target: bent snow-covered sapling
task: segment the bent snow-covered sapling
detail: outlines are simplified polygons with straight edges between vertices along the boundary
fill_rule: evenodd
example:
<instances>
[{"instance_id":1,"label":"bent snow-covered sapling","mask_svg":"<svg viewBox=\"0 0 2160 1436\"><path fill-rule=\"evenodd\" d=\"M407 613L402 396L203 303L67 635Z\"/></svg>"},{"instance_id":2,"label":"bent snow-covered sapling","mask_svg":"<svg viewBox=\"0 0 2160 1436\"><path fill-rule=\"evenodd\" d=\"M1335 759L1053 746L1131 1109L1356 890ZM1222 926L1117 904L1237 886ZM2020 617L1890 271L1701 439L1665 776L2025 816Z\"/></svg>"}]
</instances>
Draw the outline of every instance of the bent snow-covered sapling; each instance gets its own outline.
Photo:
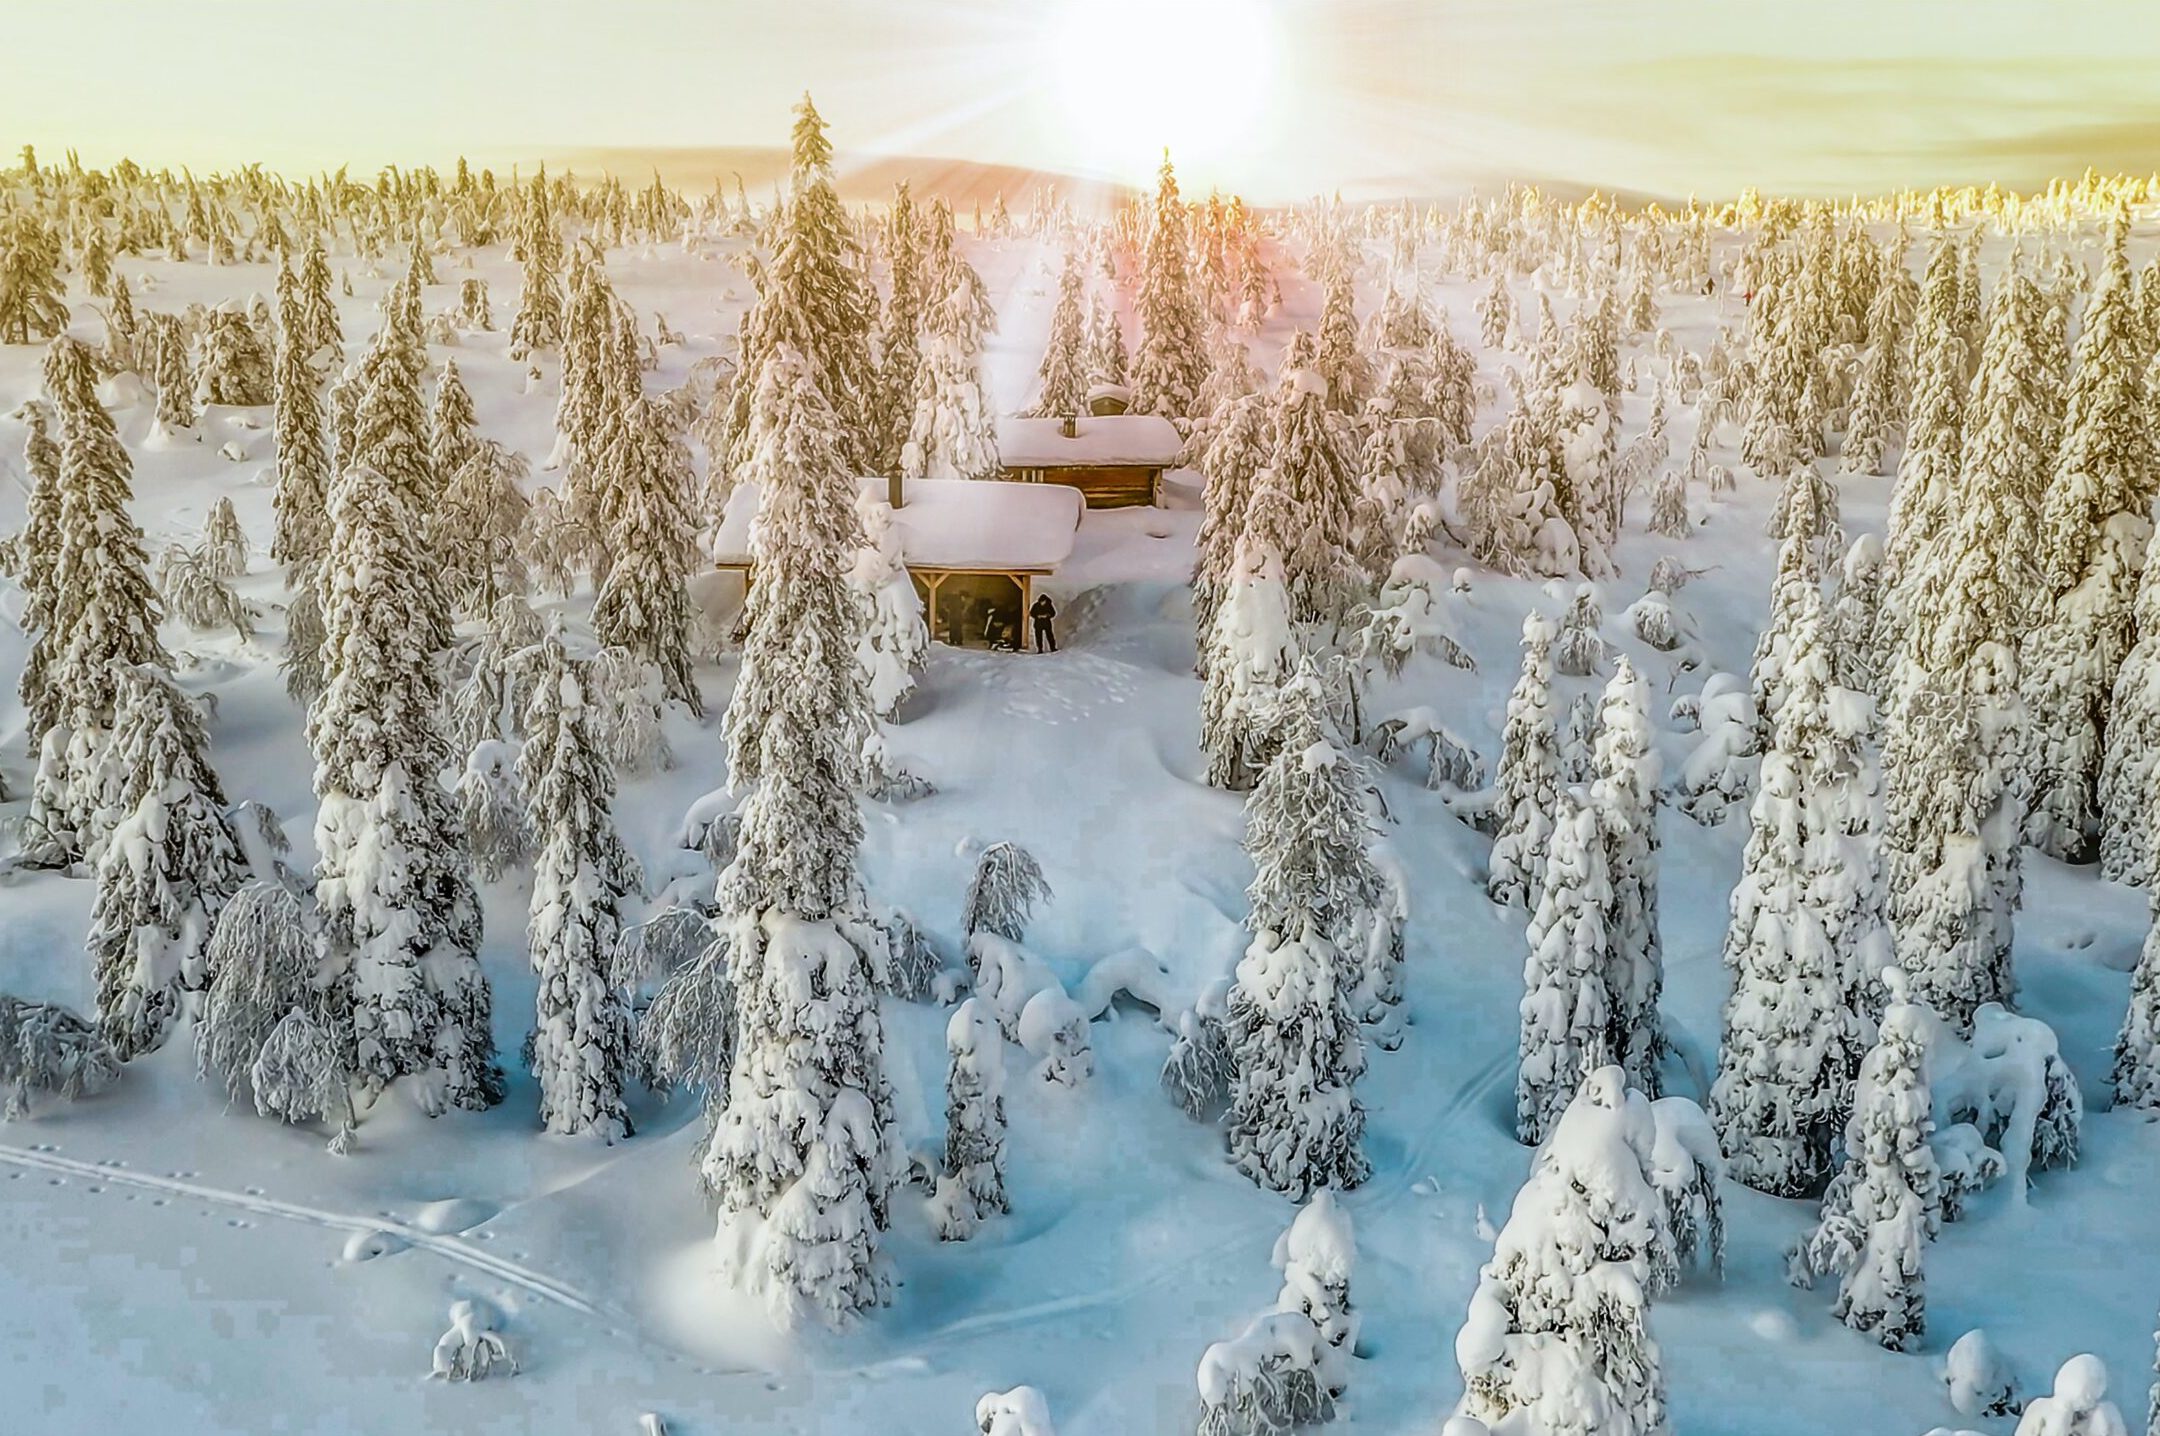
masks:
<instances>
[{"instance_id":1,"label":"bent snow-covered sapling","mask_svg":"<svg viewBox=\"0 0 2160 1436\"><path fill-rule=\"evenodd\" d=\"M498 1364L507 1365L510 1374L516 1375L518 1367L497 1329L497 1313L487 1303L461 1298L449 1308L450 1325L433 1348L431 1377L455 1381L486 1379Z\"/></svg>"}]
</instances>

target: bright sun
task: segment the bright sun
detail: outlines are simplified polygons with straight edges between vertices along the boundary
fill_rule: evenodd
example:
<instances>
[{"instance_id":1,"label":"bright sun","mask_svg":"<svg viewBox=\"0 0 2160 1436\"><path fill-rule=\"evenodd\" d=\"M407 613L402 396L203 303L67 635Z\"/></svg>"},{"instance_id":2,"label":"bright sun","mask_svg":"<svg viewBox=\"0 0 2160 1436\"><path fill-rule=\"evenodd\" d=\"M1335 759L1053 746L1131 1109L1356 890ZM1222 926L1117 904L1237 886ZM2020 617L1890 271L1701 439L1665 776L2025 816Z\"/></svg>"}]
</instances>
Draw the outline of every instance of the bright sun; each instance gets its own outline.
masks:
<instances>
[{"instance_id":1,"label":"bright sun","mask_svg":"<svg viewBox=\"0 0 2160 1436\"><path fill-rule=\"evenodd\" d=\"M1276 59L1275 22L1270 0L1067 0L1055 12L1047 42L1055 47L1046 70L1055 76L1068 143L1098 168L1134 181L1150 177L1166 146L1176 160L1206 164L1249 139L1270 100Z\"/></svg>"}]
</instances>

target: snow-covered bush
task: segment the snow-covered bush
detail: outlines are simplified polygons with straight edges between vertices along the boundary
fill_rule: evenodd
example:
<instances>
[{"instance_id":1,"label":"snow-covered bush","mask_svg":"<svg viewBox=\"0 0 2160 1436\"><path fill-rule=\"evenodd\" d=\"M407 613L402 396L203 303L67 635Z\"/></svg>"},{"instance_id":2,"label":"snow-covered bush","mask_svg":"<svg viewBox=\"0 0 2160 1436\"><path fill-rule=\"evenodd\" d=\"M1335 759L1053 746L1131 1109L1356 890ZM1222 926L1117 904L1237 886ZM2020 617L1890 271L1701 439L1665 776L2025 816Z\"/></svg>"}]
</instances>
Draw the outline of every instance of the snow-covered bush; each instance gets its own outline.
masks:
<instances>
[{"instance_id":1,"label":"snow-covered bush","mask_svg":"<svg viewBox=\"0 0 2160 1436\"><path fill-rule=\"evenodd\" d=\"M1363 656L1377 659L1388 676L1398 676L1413 653L1429 653L1456 668L1475 669L1475 661L1457 639L1449 610L1451 585L1446 568L1422 553L1413 552L1396 559L1354 642L1353 651Z\"/></svg>"},{"instance_id":2,"label":"snow-covered bush","mask_svg":"<svg viewBox=\"0 0 2160 1436\"><path fill-rule=\"evenodd\" d=\"M8 1092L2 1116L10 1120L29 1114L32 1093L43 1093L67 1102L95 1093L119 1079L121 1063L97 1025L59 1006L0 994L0 1083Z\"/></svg>"},{"instance_id":3,"label":"snow-covered bush","mask_svg":"<svg viewBox=\"0 0 2160 1436\"><path fill-rule=\"evenodd\" d=\"M1013 842L996 842L980 853L963 905L961 928L969 938L986 931L1016 943L1024 937L1025 926L1036 906L1054 895L1035 858L1024 848Z\"/></svg>"},{"instance_id":4,"label":"snow-covered bush","mask_svg":"<svg viewBox=\"0 0 2160 1436\"><path fill-rule=\"evenodd\" d=\"M1016 1036L1021 1012L1032 998L1044 990L1064 991L1061 983L1049 965L1016 942L987 929L972 934L966 945L967 958L974 975L974 992L991 1007L1008 1039Z\"/></svg>"},{"instance_id":5,"label":"snow-covered bush","mask_svg":"<svg viewBox=\"0 0 2160 1436\"><path fill-rule=\"evenodd\" d=\"M1982 1329L1974 1328L1957 1339L1947 1354L1941 1374L1951 1405L1963 1416L2005 1416L2019 1408L2014 1379L2007 1363Z\"/></svg>"},{"instance_id":6,"label":"snow-covered bush","mask_svg":"<svg viewBox=\"0 0 2160 1436\"><path fill-rule=\"evenodd\" d=\"M1604 620L1603 607L1594 585L1585 583L1578 586L1563 616L1553 651L1553 661L1556 671L1564 675L1582 677L1592 676L1601 671L1606 659L1606 645L1600 633Z\"/></svg>"},{"instance_id":7,"label":"snow-covered bush","mask_svg":"<svg viewBox=\"0 0 2160 1436\"><path fill-rule=\"evenodd\" d=\"M517 748L508 742L483 740L472 748L457 787L458 800L476 876L483 882L496 882L506 872L529 861L534 851L534 837L516 775Z\"/></svg>"},{"instance_id":8,"label":"snow-covered bush","mask_svg":"<svg viewBox=\"0 0 2160 1436\"><path fill-rule=\"evenodd\" d=\"M2051 1395L2036 1398L2025 1407L2015 1431L2015 1436L2129 1436L2129 1427L2116 1404L2107 1399L2108 1374L2104 1364L2097 1356L2082 1354L2068 1359L2056 1374Z\"/></svg>"},{"instance_id":9,"label":"snow-covered bush","mask_svg":"<svg viewBox=\"0 0 2160 1436\"><path fill-rule=\"evenodd\" d=\"M979 1436L1056 1436L1046 1399L1038 1389L1030 1386L1020 1386L1005 1392L985 1393L978 1401L975 1414Z\"/></svg>"},{"instance_id":10,"label":"snow-covered bush","mask_svg":"<svg viewBox=\"0 0 2160 1436\"><path fill-rule=\"evenodd\" d=\"M1721 672L1712 674L1705 680L1695 711L1701 736L1676 777L1682 812L1707 827L1722 824L1733 804L1747 795L1756 769L1758 721L1752 695L1745 679Z\"/></svg>"},{"instance_id":11,"label":"snow-covered bush","mask_svg":"<svg viewBox=\"0 0 2160 1436\"><path fill-rule=\"evenodd\" d=\"M1176 1013L1174 1040L1161 1072L1161 1084L1174 1102L1196 1120L1209 1121L1220 1115L1229 1098L1234 1068L1224 1029L1231 982L1226 977L1210 984L1193 1007Z\"/></svg>"},{"instance_id":12,"label":"snow-covered bush","mask_svg":"<svg viewBox=\"0 0 2160 1436\"><path fill-rule=\"evenodd\" d=\"M595 735L612 764L626 773L639 774L672 769L676 761L664 728L666 701L664 677L658 665L622 647L603 648L595 659L590 680L593 692Z\"/></svg>"},{"instance_id":13,"label":"snow-covered bush","mask_svg":"<svg viewBox=\"0 0 2160 1436\"><path fill-rule=\"evenodd\" d=\"M1650 1180L1656 1125L1648 1100L1627 1090L1622 1069L1608 1065L1588 1075L1537 1156L1481 1276L1455 1347L1466 1390L1459 1412L1499 1429L1533 1431L1550 1436L1659 1436L1668 1429L1660 1354L1648 1326L1647 1300L1659 1272L1675 1265L1662 1199Z\"/></svg>"},{"instance_id":14,"label":"snow-covered bush","mask_svg":"<svg viewBox=\"0 0 2160 1436\"><path fill-rule=\"evenodd\" d=\"M433 1349L430 1377L451 1381L484 1380L498 1364L506 1365L514 1376L518 1368L498 1330L499 1315L490 1304L476 1299L459 1299L449 1309L450 1324Z\"/></svg>"},{"instance_id":15,"label":"snow-covered bush","mask_svg":"<svg viewBox=\"0 0 2160 1436\"><path fill-rule=\"evenodd\" d=\"M933 1221L941 1240L966 1240L984 1217L1010 1211L1004 1183L1005 1115L1003 1093L1003 1039L994 1018L980 998L970 998L960 1005L947 1027L946 1042L949 1059L944 1171L932 1202Z\"/></svg>"},{"instance_id":16,"label":"snow-covered bush","mask_svg":"<svg viewBox=\"0 0 2160 1436\"><path fill-rule=\"evenodd\" d=\"M1690 1267L1704 1267L1722 1281L1725 1268L1725 1232L1721 1186L1723 1159L1715 1131L1701 1107L1685 1097L1664 1097L1651 1102L1655 1138L1647 1174L1662 1201L1673 1245L1674 1265L1670 1276L1676 1282Z\"/></svg>"},{"instance_id":17,"label":"snow-covered bush","mask_svg":"<svg viewBox=\"0 0 2160 1436\"><path fill-rule=\"evenodd\" d=\"M927 655L929 636L920 595L904 564L899 534L891 507L869 495L858 497L857 508L863 527L864 545L858 552L849 579L865 618L856 651L868 687L871 705L880 719L891 720L913 688Z\"/></svg>"},{"instance_id":18,"label":"snow-covered bush","mask_svg":"<svg viewBox=\"0 0 2160 1436\"><path fill-rule=\"evenodd\" d=\"M1352 1305L1350 1291L1356 1257L1353 1222L1332 1190L1322 1189L1313 1194L1275 1244L1270 1261L1285 1277L1275 1310L1300 1313L1311 1320L1325 1342L1347 1355L1354 1354L1360 1321Z\"/></svg>"},{"instance_id":19,"label":"snow-covered bush","mask_svg":"<svg viewBox=\"0 0 2160 1436\"><path fill-rule=\"evenodd\" d=\"M878 921L886 934L890 954L886 974L887 991L907 1001L926 1001L937 993L946 970L943 958L932 943L929 935L910 912L895 908L882 914Z\"/></svg>"},{"instance_id":20,"label":"snow-covered bush","mask_svg":"<svg viewBox=\"0 0 2160 1436\"><path fill-rule=\"evenodd\" d=\"M1312 1320L1301 1313L1277 1311L1257 1317L1239 1337L1211 1345L1203 1355L1197 1375L1201 1404L1198 1436L1284 1436L1294 1428L1331 1420L1343 1383L1344 1353L1328 1343Z\"/></svg>"},{"instance_id":21,"label":"snow-covered bush","mask_svg":"<svg viewBox=\"0 0 2160 1436\"><path fill-rule=\"evenodd\" d=\"M1014 1032L1023 1049L1038 1060L1038 1073L1046 1080L1070 1087L1079 1085L1093 1074L1094 1060L1089 1038L1087 1013L1059 987L1050 985L1034 993L1020 1012Z\"/></svg>"},{"instance_id":22,"label":"snow-covered bush","mask_svg":"<svg viewBox=\"0 0 2160 1436\"><path fill-rule=\"evenodd\" d=\"M229 626L241 638L252 636L252 621L245 604L217 572L209 555L197 549L175 544L164 549L158 558L156 578L159 592L169 610L192 628L206 631Z\"/></svg>"},{"instance_id":23,"label":"snow-covered bush","mask_svg":"<svg viewBox=\"0 0 2160 1436\"><path fill-rule=\"evenodd\" d=\"M1368 730L1367 741L1378 763L1392 764L1402 753L1422 744L1427 748L1424 784L1430 791L1472 794L1486 786L1486 766L1473 747L1445 724L1438 710L1430 706L1416 706L1390 715Z\"/></svg>"},{"instance_id":24,"label":"snow-covered bush","mask_svg":"<svg viewBox=\"0 0 2160 1436\"><path fill-rule=\"evenodd\" d=\"M330 1145L333 1152L345 1151L355 1122L338 1036L298 1005L287 1012L268 1035L247 1072L259 1116L274 1116L291 1123L336 1117L338 1124Z\"/></svg>"}]
</instances>

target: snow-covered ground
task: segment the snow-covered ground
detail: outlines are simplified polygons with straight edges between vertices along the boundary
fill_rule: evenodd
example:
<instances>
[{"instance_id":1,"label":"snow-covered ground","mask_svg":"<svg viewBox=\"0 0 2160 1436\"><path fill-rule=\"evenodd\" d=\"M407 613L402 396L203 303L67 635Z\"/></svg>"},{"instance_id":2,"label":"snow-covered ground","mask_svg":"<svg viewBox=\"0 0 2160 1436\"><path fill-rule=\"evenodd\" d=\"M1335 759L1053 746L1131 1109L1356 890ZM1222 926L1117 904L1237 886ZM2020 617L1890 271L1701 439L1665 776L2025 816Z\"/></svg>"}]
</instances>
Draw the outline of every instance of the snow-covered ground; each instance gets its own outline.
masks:
<instances>
[{"instance_id":1,"label":"snow-covered ground","mask_svg":"<svg viewBox=\"0 0 2160 1436\"><path fill-rule=\"evenodd\" d=\"M1096 1075L1075 1091L1016 1076L1010 1097L1012 1212L963 1245L938 1243L917 1200L903 1197L888 1248L901 1282L895 1303L849 1334L780 1336L712 1276L711 1219L690 1166L696 1105L637 1099L637 1136L612 1148L539 1135L529 1076L492 1113L429 1119L396 1099L371 1113L348 1157L325 1153L320 1134L260 1120L197 1080L184 1031L107 1094L0 1128L0 1432L630 1434L653 1411L676 1433L964 1431L981 1392L1039 1386L1066 1436L1189 1431L1199 1354L1274 1300L1270 1250L1293 1210L1225 1165L1219 1135L1186 1119L1157 1089L1168 1037L1145 1008L1121 1004L1095 1025ZM864 875L878 899L911 910L950 953L974 853L997 839L1027 845L1057 890L1027 939L1070 983L1095 959L1139 945L1160 958L1183 1002L1227 971L1244 944L1240 798L1204 787L1186 584L1197 513L1090 514L1058 578L1064 652L1034 658L937 648L892 746L939 788L925 801L870 809ZM1890 1355L1829 1317L1830 1294L1789 1288L1782 1255L1813 1209L1732 1189L1729 1280L1689 1285L1654 1306L1677 1431L1692 1436L1918 1433L1957 1420L1935 1374L1951 1342L1983 1324L2031 1393L2073 1352L2099 1353L2134 1409L2160 1282L2160 1134L2142 1116L2092 1114L2080 1167L2042 1176L2027 1206L1991 1190L1928 1251L1929 1335L1922 1354ZM1453 1344L1491 1238L1530 1162L1512 1131L1523 915L1488 904L1480 882L1486 846L1406 764L1383 776L1393 844L1412 883L1406 1037L1363 1080L1373 1178L1343 1201L1358 1228L1362 1340L1337 1430L1435 1433L1459 1394ZM242 592L267 610L252 641L167 630L190 691L215 693L214 756L230 795L274 807L306 861L313 797L300 713L279 684L281 578L260 557L270 534L268 411L212 410L196 443L146 443L152 408L139 400L115 415L137 459L135 509L153 548L196 534L216 498L231 494L259 556ZM2031 855L2016 952L2023 1010L2053 1024L2095 1108L2146 916L2142 895ZM1744 476L1686 541L1628 533L1604 596L1607 638L1651 679L1668 773L1692 740L1663 722L1665 702L1700 682L1630 636L1622 614L1667 551L1702 573L1678 597L1714 666L1744 671L1768 594L1772 488ZM1713 1062L1726 977L1717 957L1745 814L1709 829L1662 812L1666 1018L1699 1085ZM1533 583L1478 576L1457 611L1474 674L1422 659L1371 699L1375 714L1429 704L1492 759L1525 607L1563 604ZM38 873L0 886L0 989L89 1006L88 881ZM619 249L607 261L620 294L689 335L648 382L670 386L731 331L749 286L722 258ZM968 243L1002 318L990 351L993 396L1006 413L1025 404L1055 290L1053 251L1021 239ZM676 715L676 771L624 782L615 813L652 876L682 868L671 852L684 808L724 778L720 729ZM530 396L499 332L453 348L485 433L540 459L551 449L555 373ZM888 1001L889 1063L909 1147L934 1152L942 1134L945 1009ZM522 876L486 892L498 1043L514 1055L531 1020ZM492 1303L521 1373L462 1386L424 1379L452 1301ZM123 260L144 310L271 291L270 268ZM337 258L355 286L342 317L355 353L399 267ZM1253 347L1263 366L1318 309L1317 290L1285 263L1285 305ZM37 348L0 348L0 416L36 391ZM1663 320L1699 351L1721 322L1717 301L1666 299ZM1881 527L1888 481L1842 483L1847 533ZM9 682L0 704L0 768L24 791L23 719ZM518 288L514 266L498 248L472 255L504 329ZM1459 338L1476 348L1471 288L1434 278ZM428 309L445 308L466 271L463 253L440 257ZM22 426L0 418L0 472L19 477ZM723 710L733 665L699 670L709 712ZM0 531L21 522L21 485L0 483ZM19 671L24 641L2 624L0 674ZM78 290L74 332L101 339L103 325ZM1646 421L1648 391L1628 396L1625 433Z\"/></svg>"}]
</instances>

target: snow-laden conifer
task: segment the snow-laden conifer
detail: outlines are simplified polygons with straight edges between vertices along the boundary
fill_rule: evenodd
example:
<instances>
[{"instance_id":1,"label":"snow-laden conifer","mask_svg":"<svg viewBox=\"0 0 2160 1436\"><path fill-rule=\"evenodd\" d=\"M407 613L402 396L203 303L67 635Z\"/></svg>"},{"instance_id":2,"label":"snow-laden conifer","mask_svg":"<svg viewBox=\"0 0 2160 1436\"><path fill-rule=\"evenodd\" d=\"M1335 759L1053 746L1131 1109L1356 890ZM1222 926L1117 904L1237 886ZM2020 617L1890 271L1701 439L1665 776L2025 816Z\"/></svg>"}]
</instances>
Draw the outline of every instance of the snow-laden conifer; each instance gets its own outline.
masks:
<instances>
[{"instance_id":1,"label":"snow-laden conifer","mask_svg":"<svg viewBox=\"0 0 2160 1436\"><path fill-rule=\"evenodd\" d=\"M1193 416L1193 407L1207 371L1205 330L1189 266L1187 214L1167 152L1158 173L1158 189L1150 213L1135 312L1140 329L1140 343L1132 365L1132 412L1157 414L1182 424ZM1104 376L1121 383L1123 376Z\"/></svg>"},{"instance_id":2,"label":"snow-laden conifer","mask_svg":"<svg viewBox=\"0 0 2160 1436\"><path fill-rule=\"evenodd\" d=\"M1533 611L1524 620L1522 669L1508 702L1502 730L1502 750L1497 767L1494 806L1497 835L1488 867L1487 893L1495 902L1533 906L1540 890L1547 849L1557 809L1560 764L1559 735L1553 697L1551 648L1556 633L1550 620Z\"/></svg>"},{"instance_id":3,"label":"snow-laden conifer","mask_svg":"<svg viewBox=\"0 0 2160 1436\"><path fill-rule=\"evenodd\" d=\"M1228 1121L1232 1162L1257 1184L1301 1198L1319 1187L1356 1187L1370 1171L1360 1148L1365 1115L1353 1088L1365 1064L1353 1003L1359 980L1356 941L1380 899L1380 877L1370 855L1371 837L1359 767L1328 733L1323 685L1306 660L1282 693L1281 745L1247 800L1246 847L1255 864L1247 924L1253 936L1230 995L1226 1031L1236 1072Z\"/></svg>"},{"instance_id":4,"label":"snow-laden conifer","mask_svg":"<svg viewBox=\"0 0 2160 1436\"><path fill-rule=\"evenodd\" d=\"M442 606L432 556L406 490L364 465L346 470L331 497L331 533L316 583L324 634L322 687L309 706L308 734L316 758L316 902L325 949L352 994L355 1077L377 1093L400 1078L418 1078L415 1095L428 1111L491 1106L502 1094L490 1026L491 991L477 960L481 917L452 795L441 780L450 755L439 725L443 706L436 650Z\"/></svg>"},{"instance_id":5,"label":"snow-laden conifer","mask_svg":"<svg viewBox=\"0 0 2160 1436\"><path fill-rule=\"evenodd\" d=\"M1663 984L1663 959L1659 917L1659 841L1657 819L1661 770L1648 709L1648 687L1629 661L1623 658L1599 705L1594 751L1595 784L1591 795L1605 851L1611 902L1608 923L1611 960L1606 985L1611 999L1609 1053L1628 1073L1631 1085L1655 1099L1662 1091L1659 1069L1667 1045L1659 1005Z\"/></svg>"},{"instance_id":6,"label":"snow-laden conifer","mask_svg":"<svg viewBox=\"0 0 2160 1436\"><path fill-rule=\"evenodd\" d=\"M970 997L958 1007L947 1027L948 1067L944 1169L932 1207L938 1233L943 1240L965 1240L983 1218L1010 1211L1004 1180L1005 1129L1003 1036L981 999Z\"/></svg>"},{"instance_id":7,"label":"snow-laden conifer","mask_svg":"<svg viewBox=\"0 0 2160 1436\"><path fill-rule=\"evenodd\" d=\"M558 637L549 637L537 650L535 683L525 716L526 741L517 759L521 791L536 847L528 930L530 956L539 980L531 1062L540 1088L540 1121L549 1132L573 1135L591 1133L610 1141L630 1132L624 1101L631 1038L628 1006L610 971L623 929L623 905L639 888L639 869L615 830L611 812L614 778L593 736L586 664L569 660Z\"/></svg>"},{"instance_id":8,"label":"snow-laden conifer","mask_svg":"<svg viewBox=\"0 0 2160 1436\"><path fill-rule=\"evenodd\" d=\"M1519 1413L1523 1429L1569 1436L1662 1436L1668 1429L1660 1350L1648 1327L1648 1295L1675 1260L1660 1198L1648 1175L1653 1160L1655 1125L1649 1101L1627 1089L1623 1071L1610 1065L1588 1074L1539 1152L1484 1268L1454 1349L1466 1389L1458 1413L1496 1428Z\"/></svg>"},{"instance_id":9,"label":"snow-laden conifer","mask_svg":"<svg viewBox=\"0 0 2160 1436\"><path fill-rule=\"evenodd\" d=\"M1867 752L1870 700L1833 682L1818 597L1806 591L1791 614L1784 701L1763 759L1723 954L1732 979L1709 1106L1734 1180L1780 1196L1813 1196L1829 1177L1833 1143L1849 1109L1849 1089L1865 1043L1866 1017L1857 1008L1885 954L1881 884L1875 842L1880 806L1875 773Z\"/></svg>"},{"instance_id":10,"label":"snow-laden conifer","mask_svg":"<svg viewBox=\"0 0 2160 1436\"><path fill-rule=\"evenodd\" d=\"M102 835L90 852L98 878L87 943L96 977L98 1021L116 1055L124 1061L158 1046L178 1007L183 976L199 976L202 952L220 910L242 879L238 849L225 817L225 798L207 756L208 742L199 710L161 671L134 664L118 671L115 727L101 757L99 831Z\"/></svg>"},{"instance_id":11,"label":"snow-laden conifer","mask_svg":"<svg viewBox=\"0 0 2160 1436\"><path fill-rule=\"evenodd\" d=\"M1897 1000L1885 1009L1877 1040L1859 1070L1851 1120L1846 1133L1846 1164L1825 1195L1819 1223L1792 1256L1793 1277L1804 1286L1819 1276L1837 1274L1841 1284L1833 1312L1852 1329L1871 1334L1887 1349L1903 1350L1925 1331L1924 1250L1936 1227L1938 1169L1929 1141L1935 1127L1927 1070L1926 1013L1917 1005Z\"/></svg>"}]
</instances>

